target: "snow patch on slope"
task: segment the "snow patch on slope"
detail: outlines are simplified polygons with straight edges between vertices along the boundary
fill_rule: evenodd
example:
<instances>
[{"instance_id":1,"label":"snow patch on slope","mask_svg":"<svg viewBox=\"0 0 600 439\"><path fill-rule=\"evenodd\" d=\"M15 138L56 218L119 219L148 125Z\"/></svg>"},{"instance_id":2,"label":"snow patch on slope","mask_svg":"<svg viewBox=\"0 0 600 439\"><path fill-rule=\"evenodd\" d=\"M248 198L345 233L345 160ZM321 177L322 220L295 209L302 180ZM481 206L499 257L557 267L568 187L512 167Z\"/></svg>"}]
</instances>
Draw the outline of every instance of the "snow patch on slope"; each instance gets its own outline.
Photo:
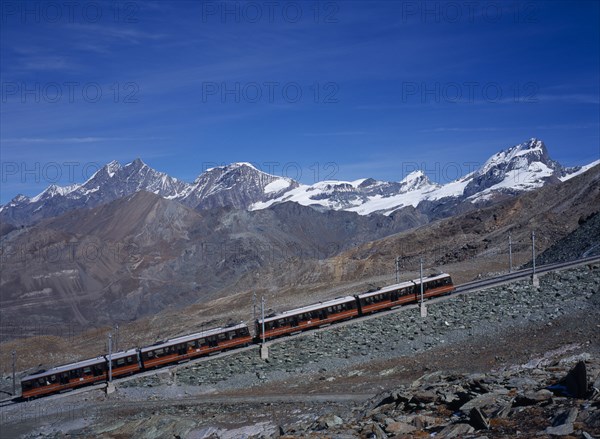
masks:
<instances>
[{"instance_id":1,"label":"snow patch on slope","mask_svg":"<svg viewBox=\"0 0 600 439\"><path fill-rule=\"evenodd\" d=\"M566 175L562 177L559 179L563 182L568 180L581 174L598 165L600 165L600 160L597 160L587 165L583 166L579 169L576 171Z\"/></svg>"},{"instance_id":2,"label":"snow patch on slope","mask_svg":"<svg viewBox=\"0 0 600 439\"><path fill-rule=\"evenodd\" d=\"M291 184L291 182L287 180L283 179L277 179L268 184L264 187L264 190L265 194L268 194L280 192L288 188Z\"/></svg>"}]
</instances>

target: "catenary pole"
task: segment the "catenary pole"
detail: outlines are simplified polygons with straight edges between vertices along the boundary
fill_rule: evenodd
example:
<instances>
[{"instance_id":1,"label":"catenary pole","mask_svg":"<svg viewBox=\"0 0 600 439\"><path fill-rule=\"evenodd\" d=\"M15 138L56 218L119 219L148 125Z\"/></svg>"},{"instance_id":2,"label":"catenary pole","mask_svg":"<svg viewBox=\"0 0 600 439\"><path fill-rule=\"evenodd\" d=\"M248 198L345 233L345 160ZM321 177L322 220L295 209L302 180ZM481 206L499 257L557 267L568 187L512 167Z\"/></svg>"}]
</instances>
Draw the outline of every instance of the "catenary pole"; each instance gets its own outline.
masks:
<instances>
[{"instance_id":1,"label":"catenary pole","mask_svg":"<svg viewBox=\"0 0 600 439\"><path fill-rule=\"evenodd\" d=\"M423 304L424 300L424 296L423 277L423 258L420 258L420 292L421 300L420 298L421 305Z\"/></svg>"},{"instance_id":2,"label":"catenary pole","mask_svg":"<svg viewBox=\"0 0 600 439\"><path fill-rule=\"evenodd\" d=\"M261 296L261 308L262 328L262 342L264 345L265 341L265 323L264 318L265 320L264 311L265 301L264 296Z\"/></svg>"},{"instance_id":3,"label":"catenary pole","mask_svg":"<svg viewBox=\"0 0 600 439\"><path fill-rule=\"evenodd\" d=\"M13 396L16 395L16 351L13 350L11 354L12 358L12 392Z\"/></svg>"},{"instance_id":4,"label":"catenary pole","mask_svg":"<svg viewBox=\"0 0 600 439\"><path fill-rule=\"evenodd\" d=\"M513 272L512 271L513 264L512 257L512 240L510 232L509 234L509 238L508 242L509 248L509 273Z\"/></svg>"},{"instance_id":5,"label":"catenary pole","mask_svg":"<svg viewBox=\"0 0 600 439\"><path fill-rule=\"evenodd\" d=\"M112 382L112 334L109 333L108 338L108 360L109 366L108 375L108 379L109 383Z\"/></svg>"},{"instance_id":6,"label":"catenary pole","mask_svg":"<svg viewBox=\"0 0 600 439\"><path fill-rule=\"evenodd\" d=\"M533 276L535 276L536 272L536 263L535 244L535 231L532 231L532 236L531 234L532 240L532 262L533 272Z\"/></svg>"}]
</instances>

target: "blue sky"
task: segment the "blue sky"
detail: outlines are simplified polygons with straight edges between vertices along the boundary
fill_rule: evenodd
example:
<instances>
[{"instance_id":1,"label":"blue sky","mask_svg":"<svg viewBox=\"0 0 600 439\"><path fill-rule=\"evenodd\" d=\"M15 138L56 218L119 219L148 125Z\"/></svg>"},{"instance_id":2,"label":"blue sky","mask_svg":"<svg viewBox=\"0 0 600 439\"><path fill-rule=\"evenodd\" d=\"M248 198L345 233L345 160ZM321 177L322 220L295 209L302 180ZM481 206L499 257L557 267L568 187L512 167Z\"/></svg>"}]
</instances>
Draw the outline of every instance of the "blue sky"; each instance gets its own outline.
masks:
<instances>
[{"instance_id":1,"label":"blue sky","mask_svg":"<svg viewBox=\"0 0 600 439\"><path fill-rule=\"evenodd\" d=\"M418 165L434 180L443 181L457 177L499 150L536 136L545 141L553 158L566 165L586 164L600 157L600 9L597 1L502 2L338 1L219 2L215 1L29 2L1 0L0 38L1 107L0 112L0 204L20 193L35 195L50 183L68 184L82 181L96 165L116 160L126 163L139 156L152 167L191 182L204 168L244 160L264 169L309 183L326 178L349 180L367 176L396 181Z\"/></svg>"}]
</instances>

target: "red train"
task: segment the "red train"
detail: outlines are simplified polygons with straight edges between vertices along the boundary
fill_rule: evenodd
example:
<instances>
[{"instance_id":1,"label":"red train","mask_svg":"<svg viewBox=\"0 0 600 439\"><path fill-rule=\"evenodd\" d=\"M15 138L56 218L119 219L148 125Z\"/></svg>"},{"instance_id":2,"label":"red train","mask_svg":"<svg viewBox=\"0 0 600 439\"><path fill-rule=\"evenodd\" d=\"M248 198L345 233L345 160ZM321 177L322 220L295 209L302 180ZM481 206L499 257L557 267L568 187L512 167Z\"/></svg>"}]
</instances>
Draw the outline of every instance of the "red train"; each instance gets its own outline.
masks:
<instances>
[{"instance_id":1,"label":"red train","mask_svg":"<svg viewBox=\"0 0 600 439\"><path fill-rule=\"evenodd\" d=\"M264 338L269 339L327 325L338 321L345 320L410 303L414 303L420 300L420 279L396 284L374 291L351 296L347 296L287 311L264 318ZM423 298L426 299L450 293L455 289L450 276L446 273L423 278ZM255 323L255 332L260 341L263 337L263 319L258 319Z\"/></svg>"},{"instance_id":2,"label":"red train","mask_svg":"<svg viewBox=\"0 0 600 439\"><path fill-rule=\"evenodd\" d=\"M223 328L217 328L168 340L148 347L131 349L127 351L111 354L112 374L115 378L166 365L185 361L205 355L249 344L253 341L248 328L244 323L239 325ZM108 355L56 367L46 371L41 371L25 377L21 380L22 398L26 399L64 391L83 386L107 381L109 373Z\"/></svg>"},{"instance_id":3,"label":"red train","mask_svg":"<svg viewBox=\"0 0 600 439\"><path fill-rule=\"evenodd\" d=\"M347 296L290 310L264 318L264 339L271 339L327 325L410 303L419 302L421 295L421 285L418 279L389 286L381 289L352 296ZM111 354L112 376L116 378L137 373L141 371L186 361L203 356L260 342L263 338L263 320L258 318L255 322L255 334L253 338L247 325L243 323L233 326L212 329L167 340L147 347L137 348ZM21 380L22 398L28 399L69 390L87 385L107 381L109 373L108 355L56 367L46 371L40 371ZM451 276L446 273L423 278L423 299L451 293L454 289Z\"/></svg>"}]
</instances>

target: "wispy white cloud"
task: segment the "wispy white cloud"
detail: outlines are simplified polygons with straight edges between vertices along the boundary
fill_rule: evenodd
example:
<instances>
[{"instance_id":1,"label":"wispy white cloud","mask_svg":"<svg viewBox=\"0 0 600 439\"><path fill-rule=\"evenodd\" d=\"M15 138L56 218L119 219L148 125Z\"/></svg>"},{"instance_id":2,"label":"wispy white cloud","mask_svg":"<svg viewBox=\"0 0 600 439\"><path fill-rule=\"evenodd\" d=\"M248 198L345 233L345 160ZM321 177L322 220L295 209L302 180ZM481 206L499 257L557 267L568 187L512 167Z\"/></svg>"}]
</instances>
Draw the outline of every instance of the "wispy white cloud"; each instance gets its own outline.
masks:
<instances>
[{"instance_id":1,"label":"wispy white cloud","mask_svg":"<svg viewBox=\"0 0 600 439\"><path fill-rule=\"evenodd\" d=\"M303 133L304 136L311 137L318 137L341 136L350 136L365 135L370 134L365 131L339 131L335 132L331 132L311 133Z\"/></svg>"},{"instance_id":2,"label":"wispy white cloud","mask_svg":"<svg viewBox=\"0 0 600 439\"><path fill-rule=\"evenodd\" d=\"M597 94L587 94L574 93L570 94L548 94L540 95L535 98L541 102L559 102L564 103L587 104L593 104L597 105L600 104L600 96Z\"/></svg>"},{"instance_id":3,"label":"wispy white cloud","mask_svg":"<svg viewBox=\"0 0 600 439\"><path fill-rule=\"evenodd\" d=\"M431 128L419 130L419 132L427 133L428 132L438 133L441 132L486 132L497 131L502 129L506 129L508 128L488 127L440 127L436 128Z\"/></svg>"},{"instance_id":4,"label":"wispy white cloud","mask_svg":"<svg viewBox=\"0 0 600 439\"><path fill-rule=\"evenodd\" d=\"M151 140L161 140L161 138L155 137L109 137L98 137L90 136L88 137L64 137L60 138L46 137L27 137L11 138L3 139L0 137L0 143L17 144L80 144L113 141L128 141Z\"/></svg>"}]
</instances>

